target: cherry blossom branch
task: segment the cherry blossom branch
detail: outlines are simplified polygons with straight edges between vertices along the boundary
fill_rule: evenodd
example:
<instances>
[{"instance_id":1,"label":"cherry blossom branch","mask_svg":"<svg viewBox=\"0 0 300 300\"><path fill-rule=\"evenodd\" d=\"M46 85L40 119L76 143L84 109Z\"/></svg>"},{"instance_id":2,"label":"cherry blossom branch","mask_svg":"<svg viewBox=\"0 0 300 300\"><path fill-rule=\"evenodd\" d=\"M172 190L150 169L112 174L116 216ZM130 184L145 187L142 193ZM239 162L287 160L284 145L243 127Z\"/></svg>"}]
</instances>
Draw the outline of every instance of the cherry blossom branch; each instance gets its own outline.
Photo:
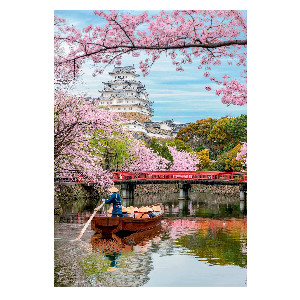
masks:
<instances>
[{"instance_id":1,"label":"cherry blossom branch","mask_svg":"<svg viewBox=\"0 0 300 300\"><path fill-rule=\"evenodd\" d=\"M214 43L200 44L188 44L169 46L149 46L145 45L141 46L121 45L115 46L101 46L104 48L86 54L80 55L74 58L65 60L60 62L56 62L56 64L60 64L75 60L81 58L86 57L100 53L106 52L107 50L118 49L128 49L132 51L137 50L175 50L182 49L195 48L212 49L234 45L247 45L247 40L229 40L231 41L226 41ZM95 44L95 45L100 46L102 45L99 45Z\"/></svg>"}]
</instances>

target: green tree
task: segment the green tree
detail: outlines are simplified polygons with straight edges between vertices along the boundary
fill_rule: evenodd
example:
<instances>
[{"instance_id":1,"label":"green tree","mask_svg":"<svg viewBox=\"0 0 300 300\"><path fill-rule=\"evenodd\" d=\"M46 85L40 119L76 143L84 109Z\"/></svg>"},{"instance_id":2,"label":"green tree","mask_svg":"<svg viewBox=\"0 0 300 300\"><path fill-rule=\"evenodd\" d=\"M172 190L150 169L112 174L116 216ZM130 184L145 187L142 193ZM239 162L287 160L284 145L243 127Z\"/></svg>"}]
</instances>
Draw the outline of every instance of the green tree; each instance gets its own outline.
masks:
<instances>
[{"instance_id":1,"label":"green tree","mask_svg":"<svg viewBox=\"0 0 300 300\"><path fill-rule=\"evenodd\" d=\"M175 147L177 151L193 152L191 151L193 151L189 144L188 144L183 141L179 139L175 139L172 141L167 141L166 144L168 146Z\"/></svg>"},{"instance_id":2,"label":"green tree","mask_svg":"<svg viewBox=\"0 0 300 300\"><path fill-rule=\"evenodd\" d=\"M199 169L199 170L203 170L208 168L210 164L209 151L208 149L204 149L204 150L195 153L197 157L198 158L200 159L200 163L197 165Z\"/></svg>"},{"instance_id":3,"label":"green tree","mask_svg":"<svg viewBox=\"0 0 300 300\"><path fill-rule=\"evenodd\" d=\"M197 147L196 145L195 152L199 152L205 149L204 145L203 144L199 144Z\"/></svg>"},{"instance_id":4,"label":"green tree","mask_svg":"<svg viewBox=\"0 0 300 300\"><path fill-rule=\"evenodd\" d=\"M221 153L225 146L226 147L230 142L230 135L228 131L227 130L227 124L229 124L230 120L229 118L225 117L218 120L218 121L213 127L207 138L209 140L213 142L214 146L214 151L217 155Z\"/></svg>"},{"instance_id":5,"label":"green tree","mask_svg":"<svg viewBox=\"0 0 300 300\"><path fill-rule=\"evenodd\" d=\"M214 164L214 169L217 171L225 172L225 168L226 164L225 161L228 153L226 152L224 152L217 156L216 160Z\"/></svg>"},{"instance_id":6,"label":"green tree","mask_svg":"<svg viewBox=\"0 0 300 300\"><path fill-rule=\"evenodd\" d=\"M239 172L246 168L242 165L242 161L241 159L239 160L236 159L238 151L239 153L242 145L241 144L237 144L227 155L225 161L225 171L232 172Z\"/></svg>"},{"instance_id":7,"label":"green tree","mask_svg":"<svg viewBox=\"0 0 300 300\"><path fill-rule=\"evenodd\" d=\"M166 141L158 141L157 139L153 138L152 138L148 146L151 149L156 153L162 157L170 161L170 167L173 163L173 157L170 152L166 144Z\"/></svg>"},{"instance_id":8,"label":"green tree","mask_svg":"<svg viewBox=\"0 0 300 300\"><path fill-rule=\"evenodd\" d=\"M200 151L206 148L210 150L211 151L213 151L213 144L209 139L208 141L208 136L216 122L217 122L217 119L210 118L206 118L206 119L197 120L195 123L191 123L187 126L183 128L180 129L175 139L179 139L190 145L194 151ZM199 149L199 145L201 145L204 147Z\"/></svg>"},{"instance_id":9,"label":"green tree","mask_svg":"<svg viewBox=\"0 0 300 300\"><path fill-rule=\"evenodd\" d=\"M247 141L247 115L242 114L242 115L236 118L230 120L230 122L226 125L226 129L230 136L231 142L232 143L235 145L238 143L245 142Z\"/></svg>"},{"instance_id":10,"label":"green tree","mask_svg":"<svg viewBox=\"0 0 300 300\"><path fill-rule=\"evenodd\" d=\"M208 118L206 119L197 120L195 123L192 123L185 127L180 129L175 138L183 141L189 144L194 150L199 144L199 143L203 144L205 148L209 148L210 144L210 142L206 139L214 125L217 121L217 119Z\"/></svg>"},{"instance_id":11,"label":"green tree","mask_svg":"<svg viewBox=\"0 0 300 300\"><path fill-rule=\"evenodd\" d=\"M100 155L102 158L102 166L104 169L112 172L117 171L127 162L130 162L131 157L130 150L134 141L124 137L117 132L108 133L101 130L97 130L90 139L89 143L95 150L93 154L96 155Z\"/></svg>"}]
</instances>

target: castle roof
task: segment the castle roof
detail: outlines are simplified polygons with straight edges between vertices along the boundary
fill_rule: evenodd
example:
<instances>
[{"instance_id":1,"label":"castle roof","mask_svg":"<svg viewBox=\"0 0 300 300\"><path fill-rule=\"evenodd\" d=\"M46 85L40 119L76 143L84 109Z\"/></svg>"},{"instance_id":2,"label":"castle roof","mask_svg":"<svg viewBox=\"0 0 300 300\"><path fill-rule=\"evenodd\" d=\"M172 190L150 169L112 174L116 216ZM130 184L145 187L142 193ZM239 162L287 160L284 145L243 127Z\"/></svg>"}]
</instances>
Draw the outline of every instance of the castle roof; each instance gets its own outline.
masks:
<instances>
[{"instance_id":1,"label":"castle roof","mask_svg":"<svg viewBox=\"0 0 300 300\"><path fill-rule=\"evenodd\" d=\"M129 73L136 76L136 77L140 76L136 74L136 70L135 70L134 66L130 66L118 67L115 66L112 72L109 72L110 76L111 75L122 73Z\"/></svg>"}]
</instances>

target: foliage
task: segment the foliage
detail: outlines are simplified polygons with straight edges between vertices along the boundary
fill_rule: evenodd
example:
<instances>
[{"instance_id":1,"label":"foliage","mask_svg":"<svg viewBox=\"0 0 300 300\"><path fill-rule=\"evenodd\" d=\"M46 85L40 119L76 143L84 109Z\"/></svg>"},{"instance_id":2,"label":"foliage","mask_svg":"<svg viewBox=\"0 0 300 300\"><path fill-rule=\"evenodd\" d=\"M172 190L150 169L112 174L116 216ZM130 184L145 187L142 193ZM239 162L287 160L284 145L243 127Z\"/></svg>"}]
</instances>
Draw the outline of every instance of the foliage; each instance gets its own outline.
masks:
<instances>
[{"instance_id":1,"label":"foliage","mask_svg":"<svg viewBox=\"0 0 300 300\"><path fill-rule=\"evenodd\" d=\"M226 161L227 155L229 153L225 152L223 153L221 153L217 158L214 164L214 169L218 171L225 172L225 168L226 164L225 159Z\"/></svg>"},{"instance_id":2,"label":"foliage","mask_svg":"<svg viewBox=\"0 0 300 300\"><path fill-rule=\"evenodd\" d=\"M94 72L94 76L103 72L103 68L108 64L121 65L122 58L128 54L137 57L144 53L139 65L144 77L148 74L153 64L164 54L170 57L176 71L183 71L184 64L191 63L195 60L199 61L198 69L203 69L203 75L208 78L214 83L223 87L216 90L216 94L222 96L222 102L228 104L242 105L247 103L247 96L245 83L246 71L247 22L243 12L233 10L177 10L169 12L161 11L151 16L146 12L125 14L117 11L94 11L95 15L100 17L103 25L94 26L90 24L81 30L73 26L66 26L64 19L55 17L55 79L59 82L68 82L76 77L87 59L92 59L94 63L99 65ZM215 67L225 63L229 65L234 64L241 69L241 82L234 78L228 81L229 76L225 73L219 80L210 74ZM210 86L206 86L205 90L211 90ZM68 54L64 49L69 49Z\"/></svg>"},{"instance_id":3,"label":"foliage","mask_svg":"<svg viewBox=\"0 0 300 300\"><path fill-rule=\"evenodd\" d=\"M102 158L101 166L106 170L113 172L119 171L122 166L131 159L130 154L130 148L132 147L134 140L127 135L121 134L117 132L107 133L102 130L96 130L93 134L89 142L92 147L97 149L98 153Z\"/></svg>"},{"instance_id":4,"label":"foliage","mask_svg":"<svg viewBox=\"0 0 300 300\"><path fill-rule=\"evenodd\" d=\"M242 170L242 166L241 161L236 159L237 155L241 148L241 146L240 144L236 146L230 151L228 153L225 160L225 171L234 172L239 172Z\"/></svg>"},{"instance_id":5,"label":"foliage","mask_svg":"<svg viewBox=\"0 0 300 300\"><path fill-rule=\"evenodd\" d=\"M191 151L193 151L191 147L186 143L179 139L175 139L172 141L167 141L166 144L168 146L175 147L177 151L193 152Z\"/></svg>"},{"instance_id":6,"label":"foliage","mask_svg":"<svg viewBox=\"0 0 300 300\"><path fill-rule=\"evenodd\" d=\"M247 141L247 115L242 114L242 115L236 118L230 119L230 122L226 125L226 129L230 136L231 141L236 144L238 143Z\"/></svg>"},{"instance_id":7,"label":"foliage","mask_svg":"<svg viewBox=\"0 0 300 300\"><path fill-rule=\"evenodd\" d=\"M200 164L199 169L225 171L229 168L229 164L226 168L225 158L226 159L229 152L234 153L233 149L242 142L245 142L244 148L242 156L243 164L247 165L246 157L247 151L246 141L247 137L247 115L242 115L235 118L230 118L224 117L218 120L216 119L209 118L198 120L194 123L191 123L187 126L179 130L175 140L181 140L190 146L197 154L207 148L209 155L206 160L204 155L203 160L206 161L205 166ZM241 164L238 162L231 162L232 166L235 170ZM208 163L209 158L215 160Z\"/></svg>"},{"instance_id":8,"label":"foliage","mask_svg":"<svg viewBox=\"0 0 300 300\"><path fill-rule=\"evenodd\" d=\"M209 151L208 149L204 149L204 150L195 153L197 157L200 161L201 162L197 165L200 171L201 170L208 168L210 164Z\"/></svg>"},{"instance_id":9,"label":"foliage","mask_svg":"<svg viewBox=\"0 0 300 300\"><path fill-rule=\"evenodd\" d=\"M197 147L196 145L195 152L199 152L205 149L206 148L202 145L204 144L199 144Z\"/></svg>"},{"instance_id":10,"label":"foliage","mask_svg":"<svg viewBox=\"0 0 300 300\"><path fill-rule=\"evenodd\" d=\"M221 118L213 127L207 138L209 139L207 140L213 140L213 141L221 144L222 143L227 143L227 140L228 142L230 136L228 130L227 131L227 126L231 120L225 117L223 118Z\"/></svg>"},{"instance_id":11,"label":"foliage","mask_svg":"<svg viewBox=\"0 0 300 300\"><path fill-rule=\"evenodd\" d=\"M230 135L228 131L227 130L227 125L229 124L230 120L231 119L225 117L218 120L218 121L213 127L207 138L209 140L213 142L214 146L214 152L217 154L221 153L224 147L228 145L230 142Z\"/></svg>"},{"instance_id":12,"label":"foliage","mask_svg":"<svg viewBox=\"0 0 300 300\"><path fill-rule=\"evenodd\" d=\"M203 145L203 147L212 150L213 144L212 142L207 139L207 138L213 127L216 123L218 119L207 118L205 119L198 120L194 123L190 123L187 127L181 128L177 134L176 139L179 139L189 144L195 151L200 151L196 149L200 146L198 145Z\"/></svg>"},{"instance_id":13,"label":"foliage","mask_svg":"<svg viewBox=\"0 0 300 300\"><path fill-rule=\"evenodd\" d=\"M173 158L171 154L169 149L164 141L157 141L157 139L153 138L152 138L149 144L150 149L151 149L156 153L162 157L166 159L172 163L173 163Z\"/></svg>"}]
</instances>

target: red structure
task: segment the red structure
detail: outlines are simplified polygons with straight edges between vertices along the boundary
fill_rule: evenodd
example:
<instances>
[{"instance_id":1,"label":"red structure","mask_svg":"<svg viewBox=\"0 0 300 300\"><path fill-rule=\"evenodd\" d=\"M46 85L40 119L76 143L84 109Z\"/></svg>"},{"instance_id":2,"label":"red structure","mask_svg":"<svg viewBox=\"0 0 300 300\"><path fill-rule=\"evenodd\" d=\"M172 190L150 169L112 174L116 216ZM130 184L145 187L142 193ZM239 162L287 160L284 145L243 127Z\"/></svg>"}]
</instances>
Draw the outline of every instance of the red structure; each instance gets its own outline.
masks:
<instances>
[{"instance_id":1,"label":"red structure","mask_svg":"<svg viewBox=\"0 0 300 300\"><path fill-rule=\"evenodd\" d=\"M247 173L243 172L230 172L208 171L145 171L141 172L117 172L113 173L113 182L126 181L134 181L163 180L200 180L227 181L234 181L247 182Z\"/></svg>"},{"instance_id":2,"label":"red structure","mask_svg":"<svg viewBox=\"0 0 300 300\"><path fill-rule=\"evenodd\" d=\"M189 190L190 190L192 184L223 185L238 185L240 190L240 200L243 201L246 199L247 187L247 172L230 172L208 171L140 171L138 172L114 172L112 180L117 184L121 185L122 194L122 198L134 198L134 191L137 184L178 184L179 190L179 199L187 199ZM83 177L78 171L74 171L74 178L70 179L56 178L55 184L73 185L79 183L84 183L88 185L93 184L93 183Z\"/></svg>"}]
</instances>

